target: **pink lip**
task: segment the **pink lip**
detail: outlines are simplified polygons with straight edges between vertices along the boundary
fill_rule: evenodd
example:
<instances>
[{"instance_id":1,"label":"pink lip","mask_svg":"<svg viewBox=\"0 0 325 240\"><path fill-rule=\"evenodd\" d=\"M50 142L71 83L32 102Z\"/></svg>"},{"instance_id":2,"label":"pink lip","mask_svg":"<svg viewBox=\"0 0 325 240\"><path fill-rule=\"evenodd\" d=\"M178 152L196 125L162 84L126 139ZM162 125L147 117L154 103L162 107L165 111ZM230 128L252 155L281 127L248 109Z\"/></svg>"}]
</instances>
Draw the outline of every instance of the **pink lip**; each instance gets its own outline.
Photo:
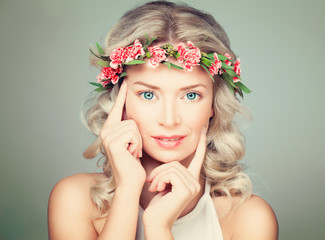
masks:
<instances>
[{"instance_id":1,"label":"pink lip","mask_svg":"<svg viewBox=\"0 0 325 240\"><path fill-rule=\"evenodd\" d=\"M169 136L162 135L158 136L153 136L154 139L158 146L164 148L174 148L180 145L183 141L186 136L180 135L175 135Z\"/></svg>"}]
</instances>

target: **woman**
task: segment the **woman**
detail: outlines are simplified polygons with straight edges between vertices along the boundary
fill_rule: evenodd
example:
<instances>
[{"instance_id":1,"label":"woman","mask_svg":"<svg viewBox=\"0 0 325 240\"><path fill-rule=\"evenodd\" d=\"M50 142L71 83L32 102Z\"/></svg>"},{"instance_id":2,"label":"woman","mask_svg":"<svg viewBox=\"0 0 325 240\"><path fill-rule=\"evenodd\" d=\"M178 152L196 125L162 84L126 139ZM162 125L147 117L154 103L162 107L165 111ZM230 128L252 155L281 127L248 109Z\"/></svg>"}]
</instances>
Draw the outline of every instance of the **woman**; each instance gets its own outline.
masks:
<instances>
[{"instance_id":1,"label":"woman","mask_svg":"<svg viewBox=\"0 0 325 240\"><path fill-rule=\"evenodd\" d=\"M49 199L49 239L271 239L277 239L277 220L271 208L262 198L251 194L251 183L238 161L245 155L243 138L233 122L235 114L243 112L243 108L235 96L250 92L240 81L240 62L231 51L226 33L212 17L193 8L164 1L156 1L145 4L126 13L106 37L104 50L98 44L98 52L93 52L91 63L103 67L96 84L99 93L85 115L88 128L99 138L85 152L85 157L93 158L101 151L104 156L103 173L74 175L61 180L54 188Z\"/></svg>"}]
</instances>

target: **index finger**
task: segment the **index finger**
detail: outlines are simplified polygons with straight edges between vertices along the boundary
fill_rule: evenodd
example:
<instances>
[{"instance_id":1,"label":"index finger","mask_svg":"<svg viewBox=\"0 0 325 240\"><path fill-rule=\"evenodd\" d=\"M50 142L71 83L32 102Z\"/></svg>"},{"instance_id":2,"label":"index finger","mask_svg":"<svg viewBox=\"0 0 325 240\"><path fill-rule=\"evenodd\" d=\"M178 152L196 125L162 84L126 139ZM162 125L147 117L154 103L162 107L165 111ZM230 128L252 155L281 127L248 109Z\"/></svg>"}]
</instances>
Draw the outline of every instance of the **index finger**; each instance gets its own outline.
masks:
<instances>
[{"instance_id":1,"label":"index finger","mask_svg":"<svg viewBox=\"0 0 325 240\"><path fill-rule=\"evenodd\" d=\"M114 105L110 112L107 120L105 124L112 124L120 122L122 118L123 110L125 103L127 91L127 84L124 80L119 90L119 92Z\"/></svg>"},{"instance_id":2,"label":"index finger","mask_svg":"<svg viewBox=\"0 0 325 240\"><path fill-rule=\"evenodd\" d=\"M206 128L202 129L202 130L198 144L196 150L195 154L188 168L189 172L197 179L199 179L200 174L202 165L205 157L206 149L207 138L206 133Z\"/></svg>"}]
</instances>

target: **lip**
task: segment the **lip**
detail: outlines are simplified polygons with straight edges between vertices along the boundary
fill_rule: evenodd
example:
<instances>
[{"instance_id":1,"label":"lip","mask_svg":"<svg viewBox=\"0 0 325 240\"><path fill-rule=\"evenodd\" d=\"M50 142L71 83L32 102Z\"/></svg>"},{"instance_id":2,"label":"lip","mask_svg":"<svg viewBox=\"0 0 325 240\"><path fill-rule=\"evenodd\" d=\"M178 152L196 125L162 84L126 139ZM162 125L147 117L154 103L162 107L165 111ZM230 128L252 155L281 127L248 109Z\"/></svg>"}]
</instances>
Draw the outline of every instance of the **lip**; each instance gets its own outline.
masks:
<instances>
[{"instance_id":1,"label":"lip","mask_svg":"<svg viewBox=\"0 0 325 240\"><path fill-rule=\"evenodd\" d=\"M175 148L181 144L186 136L182 135L173 135L169 136L165 135L160 135L158 136L152 136L152 137L155 141L158 146L164 148Z\"/></svg>"}]
</instances>

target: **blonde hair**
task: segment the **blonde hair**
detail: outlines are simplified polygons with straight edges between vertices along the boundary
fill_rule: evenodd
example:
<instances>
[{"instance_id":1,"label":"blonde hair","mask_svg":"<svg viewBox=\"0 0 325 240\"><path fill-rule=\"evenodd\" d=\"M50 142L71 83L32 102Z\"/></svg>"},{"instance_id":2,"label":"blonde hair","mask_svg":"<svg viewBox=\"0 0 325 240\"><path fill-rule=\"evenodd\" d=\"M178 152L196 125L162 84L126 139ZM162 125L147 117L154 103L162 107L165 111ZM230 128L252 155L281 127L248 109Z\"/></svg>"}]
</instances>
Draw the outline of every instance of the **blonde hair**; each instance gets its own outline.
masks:
<instances>
[{"instance_id":1,"label":"blonde hair","mask_svg":"<svg viewBox=\"0 0 325 240\"><path fill-rule=\"evenodd\" d=\"M235 54L231 51L228 37L223 29L212 16L184 4L177 4L166 1L154 1L143 5L127 12L106 36L104 46L105 55L109 55L116 48L130 45L138 38L143 44L147 33L150 39L156 35L158 43L174 43L191 41L204 52L216 52L220 54L229 53L235 60ZM242 202L250 196L252 191L252 185L250 179L243 171L243 166L237 161L243 158L245 152L244 139L234 121L235 114L244 113L244 108L240 103L231 93L222 78L216 76L214 86L214 116L211 120L207 134L208 138L206 157L202 170L203 175L212 186L211 190L214 195L226 195L230 198L235 195L241 195ZM106 91L95 96L85 114L85 122L88 128L97 138L97 145L104 157L103 170L106 176L102 181L91 188L91 196L98 207L104 214L112 199L115 187L114 177L110 170L109 162L105 155L98 136L118 93L119 86L115 85L112 91ZM96 57L91 56L90 63L95 66L97 61ZM91 147L86 155L93 157L95 154L88 153L95 150Z\"/></svg>"}]
</instances>

